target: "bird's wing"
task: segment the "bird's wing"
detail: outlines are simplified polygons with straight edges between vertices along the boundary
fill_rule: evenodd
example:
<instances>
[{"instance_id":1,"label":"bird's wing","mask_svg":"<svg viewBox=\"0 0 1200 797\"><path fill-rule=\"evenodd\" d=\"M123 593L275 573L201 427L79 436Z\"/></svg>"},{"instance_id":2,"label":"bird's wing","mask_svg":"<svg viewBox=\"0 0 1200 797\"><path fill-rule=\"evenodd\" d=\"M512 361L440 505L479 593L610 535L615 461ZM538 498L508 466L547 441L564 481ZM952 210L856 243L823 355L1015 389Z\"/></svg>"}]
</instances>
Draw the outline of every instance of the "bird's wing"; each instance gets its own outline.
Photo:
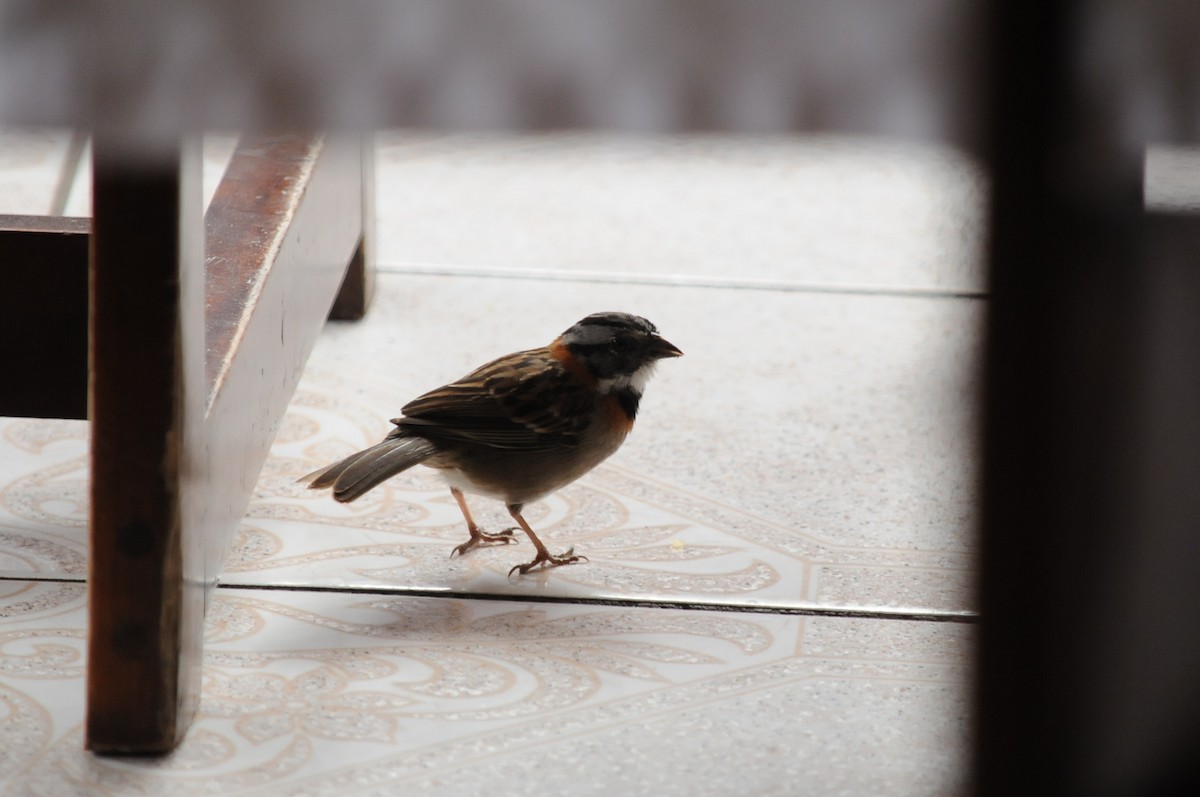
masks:
<instances>
[{"instance_id":1,"label":"bird's wing","mask_svg":"<svg viewBox=\"0 0 1200 797\"><path fill-rule=\"evenodd\" d=\"M455 441L506 449L537 450L576 445L588 425L597 401L596 395L582 385L545 349L536 349L505 356L483 366L459 380L429 392L409 403L402 410L404 417L393 419L398 428L393 434L411 433L435 441Z\"/></svg>"}]
</instances>

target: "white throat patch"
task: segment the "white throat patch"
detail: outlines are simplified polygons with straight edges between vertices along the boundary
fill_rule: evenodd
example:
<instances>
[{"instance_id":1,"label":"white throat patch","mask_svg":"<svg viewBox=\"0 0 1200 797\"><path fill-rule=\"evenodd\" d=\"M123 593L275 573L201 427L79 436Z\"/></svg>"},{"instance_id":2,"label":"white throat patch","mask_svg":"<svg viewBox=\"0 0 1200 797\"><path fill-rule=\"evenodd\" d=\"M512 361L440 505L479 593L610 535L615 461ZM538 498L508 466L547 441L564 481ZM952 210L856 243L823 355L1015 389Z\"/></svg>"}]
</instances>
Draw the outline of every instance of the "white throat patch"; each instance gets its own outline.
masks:
<instances>
[{"instance_id":1,"label":"white throat patch","mask_svg":"<svg viewBox=\"0 0 1200 797\"><path fill-rule=\"evenodd\" d=\"M597 384L598 389L601 393L608 394L620 390L628 389L640 397L643 393L648 380L654 371L656 362L649 362L639 368L632 374L599 380Z\"/></svg>"}]
</instances>

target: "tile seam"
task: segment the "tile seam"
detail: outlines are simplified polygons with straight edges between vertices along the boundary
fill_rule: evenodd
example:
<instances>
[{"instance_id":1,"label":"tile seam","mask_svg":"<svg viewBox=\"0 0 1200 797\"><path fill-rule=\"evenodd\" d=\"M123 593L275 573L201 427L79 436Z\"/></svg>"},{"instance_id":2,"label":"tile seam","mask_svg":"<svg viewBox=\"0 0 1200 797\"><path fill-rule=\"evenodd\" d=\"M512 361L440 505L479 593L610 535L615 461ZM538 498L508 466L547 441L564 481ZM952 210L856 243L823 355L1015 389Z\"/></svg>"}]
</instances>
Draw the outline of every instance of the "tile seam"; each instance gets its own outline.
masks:
<instances>
[{"instance_id":1,"label":"tile seam","mask_svg":"<svg viewBox=\"0 0 1200 797\"><path fill-rule=\"evenodd\" d=\"M983 300L989 297L986 291L967 288L941 288L931 287L810 283L790 280L750 279L732 279L700 275L663 273L603 272L587 270L545 269L514 267L494 267L454 264L386 262L377 262L378 273L393 275L489 278L497 279L616 284L777 292L935 299Z\"/></svg>"}]
</instances>

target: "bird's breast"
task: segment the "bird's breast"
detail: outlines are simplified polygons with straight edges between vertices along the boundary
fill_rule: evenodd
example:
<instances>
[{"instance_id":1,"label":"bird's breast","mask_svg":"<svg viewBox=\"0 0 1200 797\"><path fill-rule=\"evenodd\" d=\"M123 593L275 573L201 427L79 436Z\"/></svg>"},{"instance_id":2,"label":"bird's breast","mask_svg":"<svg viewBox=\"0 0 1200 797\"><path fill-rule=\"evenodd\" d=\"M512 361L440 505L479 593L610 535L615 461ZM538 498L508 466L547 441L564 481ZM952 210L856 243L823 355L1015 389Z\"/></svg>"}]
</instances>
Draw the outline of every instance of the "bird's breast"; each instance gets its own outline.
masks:
<instances>
[{"instance_id":1,"label":"bird's breast","mask_svg":"<svg viewBox=\"0 0 1200 797\"><path fill-rule=\"evenodd\" d=\"M601 433L617 436L622 440L632 430L640 399L639 395L630 391L619 391L608 394L602 401L602 416L599 420L602 427Z\"/></svg>"}]
</instances>

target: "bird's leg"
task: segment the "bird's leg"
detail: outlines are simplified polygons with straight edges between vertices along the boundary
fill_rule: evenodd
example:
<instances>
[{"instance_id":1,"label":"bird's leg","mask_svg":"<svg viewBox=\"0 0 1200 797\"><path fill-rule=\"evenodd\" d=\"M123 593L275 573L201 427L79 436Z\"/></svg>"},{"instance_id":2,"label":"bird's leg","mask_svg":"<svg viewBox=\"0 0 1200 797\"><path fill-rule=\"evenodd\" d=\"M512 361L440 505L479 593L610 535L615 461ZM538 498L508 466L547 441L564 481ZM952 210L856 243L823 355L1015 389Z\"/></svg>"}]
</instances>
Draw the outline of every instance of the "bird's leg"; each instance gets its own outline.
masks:
<instances>
[{"instance_id":1,"label":"bird's leg","mask_svg":"<svg viewBox=\"0 0 1200 797\"><path fill-rule=\"evenodd\" d=\"M464 495L461 490L451 486L451 492L458 504L466 521L470 535L470 539L454 548L451 553L452 558L455 554L463 555L474 548L494 543L504 543L517 542L513 534L515 528L509 528L496 533L485 533L476 525L471 515Z\"/></svg>"},{"instance_id":2,"label":"bird's leg","mask_svg":"<svg viewBox=\"0 0 1200 797\"><path fill-rule=\"evenodd\" d=\"M509 573L510 578L515 571L523 575L540 565L546 568L586 561L586 557L575 555L572 548L560 556L553 556L536 535L521 514L522 504L513 504L507 506L509 513L529 537L537 551L535 558L531 562L513 567Z\"/></svg>"}]
</instances>

